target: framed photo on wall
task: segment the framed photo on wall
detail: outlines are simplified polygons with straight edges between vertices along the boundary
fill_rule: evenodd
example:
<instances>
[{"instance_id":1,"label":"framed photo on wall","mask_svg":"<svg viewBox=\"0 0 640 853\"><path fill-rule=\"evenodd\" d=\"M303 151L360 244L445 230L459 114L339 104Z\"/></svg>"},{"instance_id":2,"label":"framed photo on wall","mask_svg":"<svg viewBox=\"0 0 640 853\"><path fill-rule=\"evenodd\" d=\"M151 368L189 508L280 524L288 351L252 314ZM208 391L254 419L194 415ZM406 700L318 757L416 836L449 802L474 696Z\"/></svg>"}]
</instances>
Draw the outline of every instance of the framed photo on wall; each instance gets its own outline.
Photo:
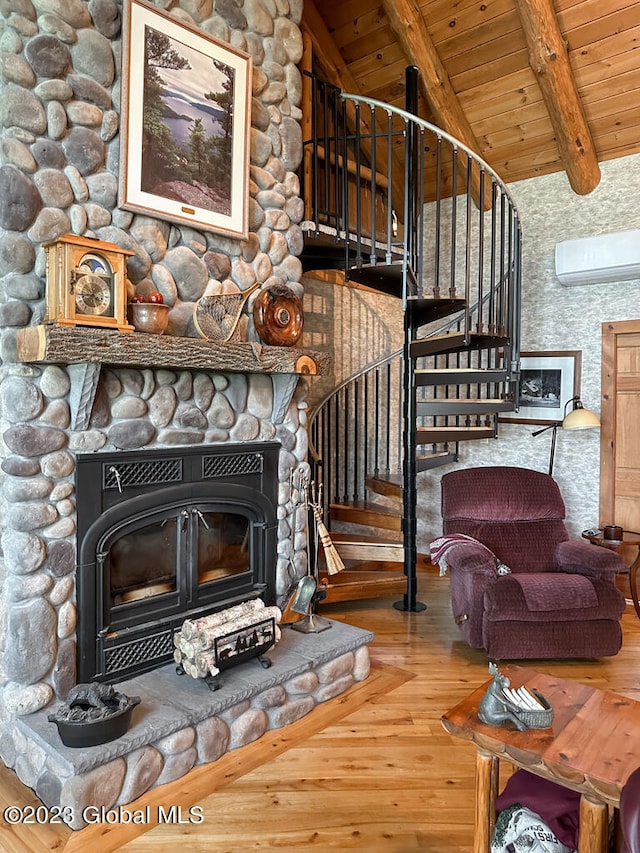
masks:
<instances>
[{"instance_id":1,"label":"framed photo on wall","mask_svg":"<svg viewBox=\"0 0 640 853\"><path fill-rule=\"evenodd\" d=\"M239 238L248 236L248 174L250 127L251 57L203 32L180 21L140 0L125 0L120 158L119 205L124 209Z\"/></svg>"},{"instance_id":2,"label":"framed photo on wall","mask_svg":"<svg viewBox=\"0 0 640 853\"><path fill-rule=\"evenodd\" d=\"M521 352L521 365L519 389L520 393L520 407L518 412L503 412L498 420L518 423L541 424L563 420L565 404L574 397L580 395L581 373L581 350L564 351Z\"/></svg>"}]
</instances>

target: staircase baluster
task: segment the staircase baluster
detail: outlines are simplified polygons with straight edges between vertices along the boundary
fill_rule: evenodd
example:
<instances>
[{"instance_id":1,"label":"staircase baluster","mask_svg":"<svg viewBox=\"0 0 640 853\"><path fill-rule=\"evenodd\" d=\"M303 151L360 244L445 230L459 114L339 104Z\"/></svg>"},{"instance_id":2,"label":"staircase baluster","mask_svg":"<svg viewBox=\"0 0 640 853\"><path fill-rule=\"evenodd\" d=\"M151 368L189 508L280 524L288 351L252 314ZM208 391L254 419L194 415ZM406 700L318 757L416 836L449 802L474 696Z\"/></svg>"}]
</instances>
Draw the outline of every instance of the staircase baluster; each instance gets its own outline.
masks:
<instances>
[{"instance_id":1,"label":"staircase baluster","mask_svg":"<svg viewBox=\"0 0 640 853\"><path fill-rule=\"evenodd\" d=\"M391 112L387 110L387 154L388 188L387 222L386 235L386 263L391 265L393 258L392 249L393 231L394 227L393 223L392 192L393 182L395 178L393 160L393 116Z\"/></svg>"},{"instance_id":2,"label":"staircase baluster","mask_svg":"<svg viewBox=\"0 0 640 853\"><path fill-rule=\"evenodd\" d=\"M362 245L363 240L361 214L361 185L362 181L361 170L361 118L360 105L356 104L355 146L354 155L355 169L355 203L356 225L355 227L356 251L355 267L360 270L363 264ZM348 188L348 173L347 162L345 159L345 172L347 179L345 186ZM349 221L349 230L351 230L351 225Z\"/></svg>"},{"instance_id":3,"label":"staircase baluster","mask_svg":"<svg viewBox=\"0 0 640 853\"><path fill-rule=\"evenodd\" d=\"M485 171L484 167L480 166L479 203L478 210L479 214L478 221L478 270L477 293L477 307L476 330L478 334L484 333L484 326L482 312L484 297L483 282L484 284L484 255L485 223L485 213L484 209L485 201Z\"/></svg>"},{"instance_id":4,"label":"staircase baluster","mask_svg":"<svg viewBox=\"0 0 640 853\"><path fill-rule=\"evenodd\" d=\"M370 264L375 266L376 260L377 220L377 183L376 178L378 171L376 152L377 135L376 128L376 109L370 107L370 134L371 138L370 155L371 161L370 165L372 174L371 181L371 237ZM389 204L389 188L387 191L387 204Z\"/></svg>"},{"instance_id":5,"label":"staircase baluster","mask_svg":"<svg viewBox=\"0 0 640 853\"><path fill-rule=\"evenodd\" d=\"M335 398L334 430L334 434L333 438L334 442L335 462L335 487L334 492L336 500L340 500L341 493L340 488L340 470L341 472L340 458L343 451L343 444L340 433L340 422L341 414L344 410L344 406L342 402L344 395L344 389L343 387Z\"/></svg>"},{"instance_id":6,"label":"staircase baluster","mask_svg":"<svg viewBox=\"0 0 640 853\"><path fill-rule=\"evenodd\" d=\"M497 320L497 334L503 334L504 327L505 295L504 283L506 274L505 265L505 196L501 192L500 199L500 233L501 237L500 258L500 280L502 284L499 291L498 313Z\"/></svg>"},{"instance_id":7,"label":"staircase baluster","mask_svg":"<svg viewBox=\"0 0 640 853\"><path fill-rule=\"evenodd\" d=\"M321 465L320 475L313 478L318 482L323 482L323 487L322 492L327 505L323 506L323 517L328 517L328 504L334 499L335 493L332 483L333 467L333 456L330 452L331 423L330 418L331 407L327 406L322 408L321 417L321 433L323 437Z\"/></svg>"},{"instance_id":8,"label":"staircase baluster","mask_svg":"<svg viewBox=\"0 0 640 853\"><path fill-rule=\"evenodd\" d=\"M472 161L467 153L466 190L466 201L465 220L466 224L465 253L465 267L464 271L465 279L465 329L468 334L471 330L470 314L471 298L471 263L472 233L471 227L472 223L472 194L471 190L472 180Z\"/></svg>"},{"instance_id":9,"label":"staircase baluster","mask_svg":"<svg viewBox=\"0 0 640 853\"><path fill-rule=\"evenodd\" d=\"M519 221L514 211L515 224L514 231L514 266L510 278L510 286L512 313L510 318L509 331L511 346L511 378L512 386L515 390L515 403L519 406L519 384L518 379L520 352L520 321L521 307L520 303L521 291L521 233Z\"/></svg>"},{"instance_id":10,"label":"staircase baluster","mask_svg":"<svg viewBox=\"0 0 640 853\"><path fill-rule=\"evenodd\" d=\"M437 139L436 158L436 184L435 207L435 233L434 264L434 299L440 299L440 259L441 237L441 188L442 168L441 164L442 160L442 139L439 135Z\"/></svg>"},{"instance_id":11,"label":"staircase baluster","mask_svg":"<svg viewBox=\"0 0 640 853\"><path fill-rule=\"evenodd\" d=\"M497 184L493 180L492 188L491 227L491 249L490 276L491 280L488 307L488 328L489 334L495 334L496 329L495 324L495 300L496 278L496 245L497 239L496 235L497 221L496 210Z\"/></svg>"},{"instance_id":12,"label":"staircase baluster","mask_svg":"<svg viewBox=\"0 0 640 853\"><path fill-rule=\"evenodd\" d=\"M360 473L359 438L360 432L359 409L360 387L360 376L355 382L353 386L353 415L350 421L350 427L353 433L353 451L352 455L353 459L352 472L352 497L354 501L359 500L360 496L359 484L360 482Z\"/></svg>"},{"instance_id":13,"label":"staircase baluster","mask_svg":"<svg viewBox=\"0 0 640 853\"><path fill-rule=\"evenodd\" d=\"M425 186L426 182L425 169L425 158L424 154L426 145L424 128L419 128L419 148L420 154L418 163L419 167L417 179L418 183L417 188L418 199L417 208L417 234L418 234L416 259L413 268L415 272L415 278L417 291L417 295L424 296L424 258L425 248L424 244L425 222L425 213L426 209L425 198Z\"/></svg>"},{"instance_id":14,"label":"staircase baluster","mask_svg":"<svg viewBox=\"0 0 640 853\"><path fill-rule=\"evenodd\" d=\"M344 130L341 141L341 154L339 158L338 147L339 142L336 142L336 151L337 165L340 169L341 179L339 185L342 202L342 220L344 232L344 246L345 258L344 262L345 280L348 280L351 263L350 253L351 247L350 206L348 179L349 132L346 114L346 105L343 100L342 112L344 124ZM359 105L355 104L355 120L357 125L359 118Z\"/></svg>"},{"instance_id":15,"label":"staircase baluster","mask_svg":"<svg viewBox=\"0 0 640 853\"><path fill-rule=\"evenodd\" d=\"M322 142L324 154L324 179L323 212L326 219L329 224L331 223L331 207L330 203L331 183L331 161L332 145L329 130L329 117L331 113L329 102L329 90L327 86L323 86L322 91L323 100L322 121ZM337 218L338 214L336 210L336 229L339 223Z\"/></svg>"},{"instance_id":16,"label":"staircase baluster","mask_svg":"<svg viewBox=\"0 0 640 853\"><path fill-rule=\"evenodd\" d=\"M390 473L390 423L391 401L391 364L390 361L387 365L386 386L386 407L385 405L386 418L385 455L385 476L388 477Z\"/></svg>"},{"instance_id":17,"label":"staircase baluster","mask_svg":"<svg viewBox=\"0 0 640 853\"><path fill-rule=\"evenodd\" d=\"M379 453L380 445L379 441L380 425L380 369L376 366L374 375L375 383L375 394L373 406L374 414L374 474L377 479L379 475L380 470L379 465Z\"/></svg>"},{"instance_id":18,"label":"staircase baluster","mask_svg":"<svg viewBox=\"0 0 640 853\"><path fill-rule=\"evenodd\" d=\"M396 473L401 474L403 470L403 445L399 439L402 434L403 402L402 396L403 390L403 378L406 368L402 355L398 360L398 377L396 383L396 387L398 390L398 399L396 409L396 413L394 434L396 443ZM415 439L414 441L414 457L416 452Z\"/></svg>"},{"instance_id":19,"label":"staircase baluster","mask_svg":"<svg viewBox=\"0 0 640 853\"><path fill-rule=\"evenodd\" d=\"M313 208L311 212L312 217L315 213L315 231L316 237L319 233L319 225L320 217L318 214L320 209L319 194L319 184L321 172L319 162L319 155L318 132L317 128L318 120L318 110L313 109L311 120L312 137L311 144L312 176L311 174L312 186L311 191ZM319 96L318 92L319 84L316 77L312 75L312 103L315 105Z\"/></svg>"},{"instance_id":20,"label":"staircase baluster","mask_svg":"<svg viewBox=\"0 0 640 853\"><path fill-rule=\"evenodd\" d=\"M364 396L362 410L363 408L362 422L364 425L363 448L363 465L362 463L363 473L364 492L366 496L366 479L369 468L369 453L370 435L367 423L367 417L369 410L369 391L370 377L368 373L363 375L363 386Z\"/></svg>"},{"instance_id":21,"label":"staircase baluster","mask_svg":"<svg viewBox=\"0 0 640 853\"><path fill-rule=\"evenodd\" d=\"M452 148L452 185L451 208L451 232L450 237L451 243L450 254L451 252L450 265L450 279L449 294L452 299L456 299L456 245L457 205L457 166L458 162L457 149L454 145Z\"/></svg>"},{"instance_id":22,"label":"staircase baluster","mask_svg":"<svg viewBox=\"0 0 640 853\"><path fill-rule=\"evenodd\" d=\"M350 416L350 386L345 386L344 391L344 408L343 413L344 427L343 431L344 449L344 458L343 462L344 466L344 477L343 500L347 502L349 494L349 472L350 434L351 417Z\"/></svg>"}]
</instances>

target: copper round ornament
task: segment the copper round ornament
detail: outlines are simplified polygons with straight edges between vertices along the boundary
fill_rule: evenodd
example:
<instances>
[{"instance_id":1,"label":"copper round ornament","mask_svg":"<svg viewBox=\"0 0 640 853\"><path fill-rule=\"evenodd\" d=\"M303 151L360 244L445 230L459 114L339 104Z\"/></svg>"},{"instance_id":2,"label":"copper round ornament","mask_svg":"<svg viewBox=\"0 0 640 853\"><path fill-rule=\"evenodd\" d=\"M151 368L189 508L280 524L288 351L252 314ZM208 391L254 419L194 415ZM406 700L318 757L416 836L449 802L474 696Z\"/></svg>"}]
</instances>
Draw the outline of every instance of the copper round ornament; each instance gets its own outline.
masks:
<instances>
[{"instance_id":1,"label":"copper round ornament","mask_svg":"<svg viewBox=\"0 0 640 853\"><path fill-rule=\"evenodd\" d=\"M275 284L260 291L254 302L253 309L253 316L256 330L262 341L268 345L283 346L294 346L300 338L303 325L303 311L301 301L292 290L284 285Z\"/></svg>"}]
</instances>

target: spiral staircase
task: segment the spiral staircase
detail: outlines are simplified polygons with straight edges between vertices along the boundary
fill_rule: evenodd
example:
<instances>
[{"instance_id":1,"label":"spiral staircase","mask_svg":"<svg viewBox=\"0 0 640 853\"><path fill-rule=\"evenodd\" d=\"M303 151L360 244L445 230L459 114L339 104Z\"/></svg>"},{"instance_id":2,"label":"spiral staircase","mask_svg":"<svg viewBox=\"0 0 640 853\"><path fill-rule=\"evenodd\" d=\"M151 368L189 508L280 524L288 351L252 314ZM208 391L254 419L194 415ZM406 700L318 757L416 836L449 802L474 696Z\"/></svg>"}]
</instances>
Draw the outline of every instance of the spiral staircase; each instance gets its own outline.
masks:
<instances>
[{"instance_id":1,"label":"spiral staircase","mask_svg":"<svg viewBox=\"0 0 640 853\"><path fill-rule=\"evenodd\" d=\"M518 213L506 188L488 165L458 141L414 115L417 98L417 68L407 68L405 111L367 98L349 95L309 75L311 110L304 128L304 158L300 176L305 207L303 267L306 273L338 268L351 283L395 297L403 312L403 348L380 359L335 388L310 415L310 445L314 479L321 484L333 542L348 568L338 575L323 576L327 601L402 593L397 609L412 611L425 607L417 598L417 568L426 559L416 550L417 474L458 460L460 442L498 437L499 415L518 406L521 232ZM350 528L345 535L334 531L339 524Z\"/></svg>"}]
</instances>

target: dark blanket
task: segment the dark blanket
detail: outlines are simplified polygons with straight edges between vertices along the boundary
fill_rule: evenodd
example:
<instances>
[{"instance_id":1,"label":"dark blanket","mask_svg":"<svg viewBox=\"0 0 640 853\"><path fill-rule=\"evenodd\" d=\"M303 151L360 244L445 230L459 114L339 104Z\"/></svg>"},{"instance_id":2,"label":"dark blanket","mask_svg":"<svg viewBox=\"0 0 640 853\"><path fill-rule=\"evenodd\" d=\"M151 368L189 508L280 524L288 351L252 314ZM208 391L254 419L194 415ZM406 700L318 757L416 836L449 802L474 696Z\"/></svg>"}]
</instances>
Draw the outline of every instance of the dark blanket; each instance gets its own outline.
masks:
<instances>
[{"instance_id":1,"label":"dark blanket","mask_svg":"<svg viewBox=\"0 0 640 853\"><path fill-rule=\"evenodd\" d=\"M496 800L497 811L502 811L515 803L521 803L540 816L563 844L577 850L578 844L580 794L556 783L537 776L525 770L518 770L509 779L503 791Z\"/></svg>"}]
</instances>

